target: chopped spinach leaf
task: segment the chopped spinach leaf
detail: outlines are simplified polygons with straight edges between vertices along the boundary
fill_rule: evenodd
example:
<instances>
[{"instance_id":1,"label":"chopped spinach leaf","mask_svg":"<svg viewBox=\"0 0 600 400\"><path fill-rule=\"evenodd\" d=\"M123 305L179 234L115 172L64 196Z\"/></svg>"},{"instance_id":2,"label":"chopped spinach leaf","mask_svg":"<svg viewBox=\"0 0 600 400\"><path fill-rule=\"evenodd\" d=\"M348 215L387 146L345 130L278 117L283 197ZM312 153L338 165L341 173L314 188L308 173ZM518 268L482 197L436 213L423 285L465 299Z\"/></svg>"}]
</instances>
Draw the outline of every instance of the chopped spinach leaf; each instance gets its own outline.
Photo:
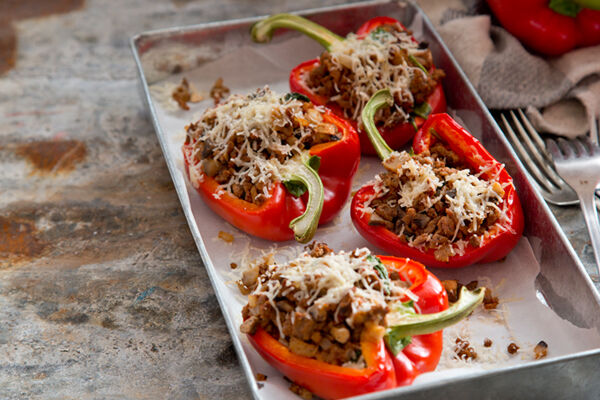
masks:
<instances>
[{"instance_id":1,"label":"chopped spinach leaf","mask_svg":"<svg viewBox=\"0 0 600 400\"><path fill-rule=\"evenodd\" d=\"M308 166L314 170L314 171L318 172L319 168L320 168L321 158L318 156L313 155L313 156L310 157L307 162Z\"/></svg>"},{"instance_id":2,"label":"chopped spinach leaf","mask_svg":"<svg viewBox=\"0 0 600 400\"><path fill-rule=\"evenodd\" d=\"M414 114L421 117L425 119L427 119L430 114L431 114L432 110L431 106L426 102L423 103L418 105L414 108L413 113Z\"/></svg>"},{"instance_id":3,"label":"chopped spinach leaf","mask_svg":"<svg viewBox=\"0 0 600 400\"><path fill-rule=\"evenodd\" d=\"M310 102L310 99L306 96L300 93L294 92L290 92L292 93L288 93L284 96L284 100L286 101L293 100L299 100L305 102Z\"/></svg>"},{"instance_id":4,"label":"chopped spinach leaf","mask_svg":"<svg viewBox=\"0 0 600 400\"><path fill-rule=\"evenodd\" d=\"M298 197L302 196L307 190L307 189L306 185L302 182L298 180L285 180L287 181L283 181L283 183L286 188L293 196Z\"/></svg>"}]
</instances>

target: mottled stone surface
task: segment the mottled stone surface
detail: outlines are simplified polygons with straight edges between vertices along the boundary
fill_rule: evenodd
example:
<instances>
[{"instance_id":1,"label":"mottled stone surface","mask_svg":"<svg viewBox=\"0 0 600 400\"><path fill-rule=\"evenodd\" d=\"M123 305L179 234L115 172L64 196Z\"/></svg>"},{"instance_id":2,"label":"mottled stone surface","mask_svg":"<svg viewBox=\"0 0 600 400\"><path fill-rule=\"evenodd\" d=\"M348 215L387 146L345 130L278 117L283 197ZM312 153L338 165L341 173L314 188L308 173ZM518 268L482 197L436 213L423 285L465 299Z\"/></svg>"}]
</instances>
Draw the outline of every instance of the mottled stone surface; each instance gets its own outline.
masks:
<instances>
[{"instance_id":1,"label":"mottled stone surface","mask_svg":"<svg viewBox=\"0 0 600 400\"><path fill-rule=\"evenodd\" d=\"M345 1L260 1L244 0L195 1L87 1L70 13L67 0L60 14L29 12L11 21L10 29L0 23L0 47L16 38L14 61L0 78L0 365L0 398L5 399L102 399L249 399L248 385L239 366L218 305L182 213L144 104L139 96L136 73L128 41L133 34L150 29L308 8ZM591 248L578 208L554 209L578 253L592 270Z\"/></svg>"},{"instance_id":2,"label":"mottled stone surface","mask_svg":"<svg viewBox=\"0 0 600 400\"><path fill-rule=\"evenodd\" d=\"M235 399L250 398L248 386L238 362L210 283L188 229L150 121L138 90L137 74L129 46L129 37L144 30L314 7L323 3L315 0L287 2L277 1L88 1L70 13L68 1L58 1L64 8L51 11L20 9L10 26L0 24L0 56L9 60L0 79L0 382L0 399L42 398L47 399ZM20 2L1 2L0 9ZM13 35L17 44L14 55L11 48Z\"/></svg>"},{"instance_id":3,"label":"mottled stone surface","mask_svg":"<svg viewBox=\"0 0 600 400\"><path fill-rule=\"evenodd\" d=\"M550 207L557 219L559 224L565 233L579 258L582 262L594 283L596 288L600 291L600 277L598 273L598 268L595 263L593 250L590 238L585 223L584 218L579 206L559 207L550 205Z\"/></svg>"}]
</instances>

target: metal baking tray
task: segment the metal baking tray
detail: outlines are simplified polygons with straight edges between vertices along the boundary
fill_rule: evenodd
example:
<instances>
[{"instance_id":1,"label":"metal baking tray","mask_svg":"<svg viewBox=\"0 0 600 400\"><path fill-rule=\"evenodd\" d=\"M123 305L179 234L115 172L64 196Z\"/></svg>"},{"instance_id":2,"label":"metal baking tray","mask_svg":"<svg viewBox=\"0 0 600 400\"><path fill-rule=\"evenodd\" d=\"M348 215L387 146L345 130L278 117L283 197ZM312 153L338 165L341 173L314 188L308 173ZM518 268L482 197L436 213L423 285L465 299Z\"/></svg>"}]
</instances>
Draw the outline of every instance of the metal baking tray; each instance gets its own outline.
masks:
<instances>
[{"instance_id":1,"label":"metal baking tray","mask_svg":"<svg viewBox=\"0 0 600 400\"><path fill-rule=\"evenodd\" d=\"M487 109L424 13L413 3L385 0L311 10L299 13L343 35L354 30L367 19L382 15L392 16L413 29L419 39L429 43L437 67L443 69L447 76L443 83L449 108L498 160L504 163L513 178L524 209L526 220L524 245L531 254L531 262L518 260L510 255L504 263L471 267L457 271L433 270L441 279L457 277L462 280L480 277L482 273L492 273L505 289L524 280L530 293L547 313L530 312L519 316L513 323L526 330L553 332L554 322L570 327L553 346L564 349L558 354L551 353L543 360L507 363L471 369L420 381L411 386L365 395L361 399L397 398L402 399L461 398L500 399L529 398L597 398L600 388L600 297L549 208L527 179L523 167ZM257 88L269 83L284 91L290 66L318 55L321 48L294 32L277 32L271 45L251 44L248 32L250 26L261 17L144 32L133 37L131 44L140 77L142 96L147 102L156 132L191 231L215 291L242 367L248 379L250 390L255 399L296 395L270 387L281 377L262 360L239 332L241 300L232 287L234 277L225 260L233 255L242 244L265 250L275 247L281 251L300 246L293 243L274 245L238 232L211 213L201 201L183 174L180 147L183 141L183 121L190 122L199 116L200 107L187 112L167 108L166 98L159 99L157 92L163 82L175 82L187 75L193 83L210 78L213 82L221 73L234 89ZM327 238L338 250L366 244L352 228L342 229L349 224L347 216L342 216L331 225L319 229L318 238ZM376 173L377 161L362 160L356 181L364 181ZM216 238L219 230L234 232L236 244L229 246ZM255 373L269 371L269 380L261 390L255 379ZM530 277L521 279L521 270L536 263ZM270 59L261 64L261 55L268 54ZM245 70L253 79L252 83L244 79Z\"/></svg>"}]
</instances>

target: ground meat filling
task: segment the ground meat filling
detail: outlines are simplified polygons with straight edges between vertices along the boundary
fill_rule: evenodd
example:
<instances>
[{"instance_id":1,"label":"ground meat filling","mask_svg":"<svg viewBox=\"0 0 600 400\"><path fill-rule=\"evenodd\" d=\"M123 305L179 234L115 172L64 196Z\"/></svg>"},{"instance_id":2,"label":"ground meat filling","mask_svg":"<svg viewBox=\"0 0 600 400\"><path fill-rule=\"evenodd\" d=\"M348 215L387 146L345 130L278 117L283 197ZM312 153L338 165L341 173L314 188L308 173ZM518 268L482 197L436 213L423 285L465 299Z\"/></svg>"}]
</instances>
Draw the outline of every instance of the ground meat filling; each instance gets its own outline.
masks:
<instances>
[{"instance_id":1,"label":"ground meat filling","mask_svg":"<svg viewBox=\"0 0 600 400\"><path fill-rule=\"evenodd\" d=\"M226 102L206 111L200 120L187 126L186 144L193 143L195 160L202 173L214 179L226 191L243 200L259 205L269 197L269 192L274 182L281 179L281 170L291 160L297 160L312 147L318 144L340 140L343 135L335 125L324 121L322 109L294 96L275 94L265 87L247 96L233 95Z\"/></svg>"},{"instance_id":2,"label":"ground meat filling","mask_svg":"<svg viewBox=\"0 0 600 400\"><path fill-rule=\"evenodd\" d=\"M498 182L479 179L476 172L461 164L459 156L437 142L430 150L417 155L411 155L406 152L394 153L382 163L387 170L376 178L375 186L376 196L366 204L371 213L369 225L382 225L396 234L403 241L414 247L426 251L433 249L437 260L448 261L451 256L462 253L467 245L480 247L483 236L502 217L504 189Z\"/></svg>"},{"instance_id":3,"label":"ground meat filling","mask_svg":"<svg viewBox=\"0 0 600 400\"><path fill-rule=\"evenodd\" d=\"M321 54L319 65L304 77L309 87L318 94L326 97L341 107L346 117L360 121L362 109L370 97L378 90L389 88L394 98L395 106L381 109L375 114L375 122L379 127L388 127L407 122L415 107L425 102L445 75L442 70L431 70L433 64L431 52L424 41L420 44L414 41L410 31L403 31L399 25L384 25L362 39L352 33L343 41Z\"/></svg>"},{"instance_id":4,"label":"ground meat filling","mask_svg":"<svg viewBox=\"0 0 600 400\"><path fill-rule=\"evenodd\" d=\"M239 285L251 292L247 304L242 311L244 322L241 327L242 333L253 334L260 326L295 353L332 364L364 369L365 364L361 354L361 341L378 341L384 336L386 324L385 317L389 310L388 304L403 298L408 292L406 283L401 280L397 273L383 276L376 267L378 260L370 254L369 249L358 249L350 253L342 252L336 254L324 244L312 244L301 256L285 265L279 265L269 259L246 270Z\"/></svg>"}]
</instances>

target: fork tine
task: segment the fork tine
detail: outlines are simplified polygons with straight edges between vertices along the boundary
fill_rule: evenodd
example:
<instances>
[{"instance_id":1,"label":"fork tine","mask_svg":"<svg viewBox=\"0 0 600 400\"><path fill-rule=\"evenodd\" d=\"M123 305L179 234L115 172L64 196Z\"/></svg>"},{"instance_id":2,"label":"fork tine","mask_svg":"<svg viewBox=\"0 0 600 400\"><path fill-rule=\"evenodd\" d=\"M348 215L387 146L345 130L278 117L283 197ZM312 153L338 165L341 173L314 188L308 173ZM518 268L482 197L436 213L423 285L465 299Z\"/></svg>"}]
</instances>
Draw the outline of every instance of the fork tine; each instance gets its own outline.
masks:
<instances>
[{"instance_id":1,"label":"fork tine","mask_svg":"<svg viewBox=\"0 0 600 400\"><path fill-rule=\"evenodd\" d=\"M592 118L590 124L590 135L591 142L598 146L600 142L600 133L598 129L598 125L599 123L597 119L596 118Z\"/></svg>"},{"instance_id":2,"label":"fork tine","mask_svg":"<svg viewBox=\"0 0 600 400\"><path fill-rule=\"evenodd\" d=\"M523 112L519 108L518 112L522 119L523 124L520 123L518 118L512 110L509 112L512 118L514 124L530 154L532 155L537 165L551 182L553 184L558 187L562 186L564 182L554 170L552 167L552 159L546 150L543 142L538 134L528 120ZM524 124L527 129L526 131L523 126Z\"/></svg>"},{"instance_id":3,"label":"fork tine","mask_svg":"<svg viewBox=\"0 0 600 400\"><path fill-rule=\"evenodd\" d=\"M567 140L562 138L558 138L557 143L560 150L563 156L563 158L569 158L574 157L575 153L573 148Z\"/></svg>"},{"instance_id":4,"label":"fork tine","mask_svg":"<svg viewBox=\"0 0 600 400\"><path fill-rule=\"evenodd\" d=\"M535 167L535 164L528 153L522 145L503 113L501 112L500 117L505 127L505 131L508 135L511 142L520 159L524 162L528 172L532 175L534 179L545 191L550 192L554 191L555 189L550 181L540 173L539 169Z\"/></svg>"},{"instance_id":5,"label":"fork tine","mask_svg":"<svg viewBox=\"0 0 600 400\"><path fill-rule=\"evenodd\" d=\"M549 152L552 156L554 160L557 160L565 158L564 157L559 148L558 145L555 140L551 139L546 139L546 147Z\"/></svg>"},{"instance_id":6,"label":"fork tine","mask_svg":"<svg viewBox=\"0 0 600 400\"><path fill-rule=\"evenodd\" d=\"M570 141L575 150L576 155L579 157L586 157L591 155L591 147L584 143L583 138L579 137L575 139Z\"/></svg>"},{"instance_id":7,"label":"fork tine","mask_svg":"<svg viewBox=\"0 0 600 400\"><path fill-rule=\"evenodd\" d=\"M546 150L545 152L545 147L544 142L542 138L532 125L530 121L522 110L523 109L517 109L519 115L531 138L535 143L537 148L541 149L541 152L548 162L552 163L552 159L550 155Z\"/></svg>"},{"instance_id":8,"label":"fork tine","mask_svg":"<svg viewBox=\"0 0 600 400\"><path fill-rule=\"evenodd\" d=\"M600 153L600 147L596 144L587 136L584 136L580 138L580 139L586 147L590 154L593 155Z\"/></svg>"}]
</instances>

